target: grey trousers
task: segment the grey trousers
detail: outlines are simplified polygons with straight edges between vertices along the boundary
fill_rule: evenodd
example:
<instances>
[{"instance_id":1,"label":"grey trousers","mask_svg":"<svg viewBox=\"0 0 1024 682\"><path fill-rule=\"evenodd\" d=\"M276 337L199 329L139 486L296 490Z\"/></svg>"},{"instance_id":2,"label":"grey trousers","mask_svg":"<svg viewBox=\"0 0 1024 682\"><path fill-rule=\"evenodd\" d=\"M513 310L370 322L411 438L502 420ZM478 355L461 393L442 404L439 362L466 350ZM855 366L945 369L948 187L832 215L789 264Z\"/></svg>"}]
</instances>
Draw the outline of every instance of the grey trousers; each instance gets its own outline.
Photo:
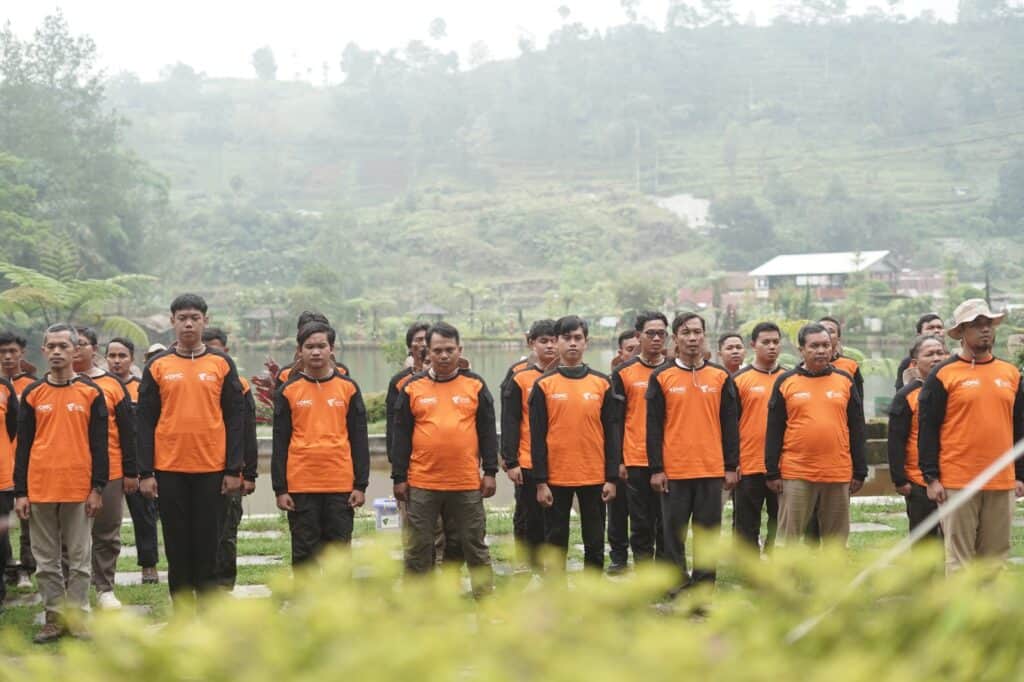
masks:
<instances>
[{"instance_id":1,"label":"grey trousers","mask_svg":"<svg viewBox=\"0 0 1024 682\"><path fill-rule=\"evenodd\" d=\"M405 561L407 572L425 574L434 566L435 530L439 515L444 517L447 544L458 546L469 569L474 594L482 594L491 588L493 580L489 550L485 542L486 528L486 516L480 491L439 491L410 487L407 510L408 532L406 538Z\"/></svg>"},{"instance_id":2,"label":"grey trousers","mask_svg":"<svg viewBox=\"0 0 1024 682\"><path fill-rule=\"evenodd\" d=\"M798 541L803 539L813 515L817 519L821 540L830 539L845 543L849 535L850 521L849 505L850 501L849 482L831 483L817 482L795 479L783 480L783 492L780 498L778 533L775 544L782 548L789 540Z\"/></svg>"},{"instance_id":3,"label":"grey trousers","mask_svg":"<svg viewBox=\"0 0 1024 682\"><path fill-rule=\"evenodd\" d=\"M59 613L65 601L72 607L85 609L88 605L92 548L92 520L85 515L85 502L77 503L30 503L30 525L32 536L32 551L37 566L36 577L45 610L50 613ZM62 545L66 550L69 572L66 589L62 568Z\"/></svg>"},{"instance_id":4,"label":"grey trousers","mask_svg":"<svg viewBox=\"0 0 1024 682\"><path fill-rule=\"evenodd\" d=\"M116 479L108 482L104 489L102 500L102 509L93 520L92 535L92 584L98 593L114 589L115 574L121 546L121 538L120 533L123 515L123 479Z\"/></svg>"}]
</instances>

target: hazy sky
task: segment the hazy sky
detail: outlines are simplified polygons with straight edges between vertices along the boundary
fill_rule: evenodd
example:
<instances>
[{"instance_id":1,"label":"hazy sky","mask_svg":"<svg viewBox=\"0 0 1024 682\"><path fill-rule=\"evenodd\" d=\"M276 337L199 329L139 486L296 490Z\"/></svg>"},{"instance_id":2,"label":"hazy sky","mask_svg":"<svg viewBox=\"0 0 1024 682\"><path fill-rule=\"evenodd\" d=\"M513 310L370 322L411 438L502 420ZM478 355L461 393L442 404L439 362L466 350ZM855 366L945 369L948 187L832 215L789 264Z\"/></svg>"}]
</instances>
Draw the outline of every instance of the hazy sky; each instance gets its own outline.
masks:
<instances>
[{"instance_id":1,"label":"hazy sky","mask_svg":"<svg viewBox=\"0 0 1024 682\"><path fill-rule=\"evenodd\" d=\"M341 0L267 2L259 0L178 0L174 2L144 2L137 0L65 0L61 2L11 0L0 17L11 21L16 33L28 37L44 16L60 6L75 32L89 34L98 42L102 66L110 73L129 69L147 80L156 78L163 66L180 60L211 76L253 76L250 60L253 49L270 44L278 61L280 80L299 76L320 83L323 63L328 62L331 81L340 79L340 52L350 40L375 49L398 47L413 39L429 39L428 26L434 17L446 19L449 37L438 46L459 52L465 60L471 44L483 40L494 58L515 56L518 37L529 34L540 47L561 22L556 9L563 3L572 9L571 19L599 29L625 22L620 0ZM901 0L898 11L911 17L930 9L942 20L955 21L957 0ZM753 14L760 23L769 22L779 4L774 0L734 0L733 4L742 21ZM661 28L669 0L640 0L641 21ZM854 12L873 5L886 5L886 0L850 0Z\"/></svg>"}]
</instances>

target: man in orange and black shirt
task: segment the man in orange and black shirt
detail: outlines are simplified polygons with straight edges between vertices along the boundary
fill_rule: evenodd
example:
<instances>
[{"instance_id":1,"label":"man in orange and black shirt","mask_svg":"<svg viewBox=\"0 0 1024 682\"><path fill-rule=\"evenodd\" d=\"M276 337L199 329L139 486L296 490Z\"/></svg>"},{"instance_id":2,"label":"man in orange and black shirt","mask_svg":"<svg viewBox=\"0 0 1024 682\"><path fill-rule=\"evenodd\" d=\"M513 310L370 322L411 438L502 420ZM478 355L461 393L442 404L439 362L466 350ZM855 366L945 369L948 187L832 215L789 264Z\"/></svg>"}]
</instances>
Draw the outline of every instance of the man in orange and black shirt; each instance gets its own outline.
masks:
<instances>
[{"instance_id":1,"label":"man in orange and black shirt","mask_svg":"<svg viewBox=\"0 0 1024 682\"><path fill-rule=\"evenodd\" d=\"M946 331L949 337L960 341L961 346L958 352L933 370L925 380L919 396L919 463L930 499L941 505L950 497L956 496L985 469L1024 437L1024 384L1018 367L994 357L995 329L1002 321L1005 314L994 314L983 299L969 299L955 308L952 328ZM964 504L945 518L943 528L947 572L955 571L978 556L1004 559L1009 555L1015 498L1024 496L1024 459L1018 458L1014 465L1007 465Z\"/></svg>"},{"instance_id":2,"label":"man in orange and black shirt","mask_svg":"<svg viewBox=\"0 0 1024 682\"><path fill-rule=\"evenodd\" d=\"M14 506L14 443L17 433L18 397L12 384L6 377L0 375L0 419L6 423L6 434L0 431L0 569L5 569L12 557L7 521ZM7 593L7 582L0 573L0 610Z\"/></svg>"},{"instance_id":3,"label":"man in orange and black shirt","mask_svg":"<svg viewBox=\"0 0 1024 682\"><path fill-rule=\"evenodd\" d=\"M423 359L426 348L426 334L430 325L424 322L415 322L407 329L405 338L407 347L409 364L393 376L389 382L385 399L386 421L385 425L386 441L386 452L389 462L392 460L393 424L399 393L406 383L416 374L423 370Z\"/></svg>"},{"instance_id":4,"label":"man in orange and black shirt","mask_svg":"<svg viewBox=\"0 0 1024 682\"><path fill-rule=\"evenodd\" d=\"M330 544L348 545L351 541L355 509L364 504L370 469L370 460L365 406L358 386L351 379L337 371L330 361L336 332L326 324L312 322L296 335L302 371L294 373L275 395L274 440L272 459L272 478L278 508L287 511L292 545L292 565L299 566L310 561Z\"/></svg>"},{"instance_id":5,"label":"man in orange and black shirt","mask_svg":"<svg viewBox=\"0 0 1024 682\"><path fill-rule=\"evenodd\" d=\"M307 310L300 313L297 319L296 332L300 331L307 325L313 322L330 325L328 318L322 313ZM294 357L293 362L280 369L275 378L275 385L279 387L289 380L291 372L296 369L298 358L298 353ZM330 358L341 374L346 375L350 373L347 367L343 363L337 362L333 356Z\"/></svg>"},{"instance_id":6,"label":"man in orange and black shirt","mask_svg":"<svg viewBox=\"0 0 1024 682\"><path fill-rule=\"evenodd\" d=\"M515 486L515 510L513 522L514 536L520 550L525 550L531 568L538 568L538 550L544 539L543 511L538 502L532 472L532 460L530 455L529 396L535 381L558 361L554 320L544 319L533 322L528 333L530 355L536 359L534 363L518 370L503 384L501 419L501 452L507 476Z\"/></svg>"},{"instance_id":7,"label":"man in orange and black shirt","mask_svg":"<svg viewBox=\"0 0 1024 682\"><path fill-rule=\"evenodd\" d=\"M202 332L208 323L206 301L194 294L183 294L171 303L171 322L177 339L174 347L151 358L145 368L139 392L138 414L140 489L149 498L159 497L159 511L168 563L168 583L173 596L197 594L215 586L216 563L224 512L225 496L239 492L244 461L245 427L245 400L235 364L225 355L209 348L202 342Z\"/></svg>"},{"instance_id":8,"label":"man in orange and black shirt","mask_svg":"<svg viewBox=\"0 0 1024 682\"><path fill-rule=\"evenodd\" d=\"M819 320L819 324L825 327L830 335L833 356L831 361L832 365L853 377L854 386L863 402L864 393L864 381L859 364L855 359L843 354L842 337L842 325L835 317L825 316Z\"/></svg>"},{"instance_id":9,"label":"man in orange and black shirt","mask_svg":"<svg viewBox=\"0 0 1024 682\"><path fill-rule=\"evenodd\" d=\"M647 414L646 394L651 374L666 361L664 352L668 331L668 321L664 314L654 311L643 311L636 316L635 329L639 336L639 355L616 367L611 376L613 391L621 398L622 414L618 420L622 439L622 465L626 470L623 486L617 489L617 497L626 495L630 529L629 540L635 562L664 557L665 548L662 530L661 500L650 484L651 472L648 459L646 442Z\"/></svg>"},{"instance_id":10,"label":"man in orange and black shirt","mask_svg":"<svg viewBox=\"0 0 1024 682\"><path fill-rule=\"evenodd\" d=\"M137 491L125 494L125 500L131 516L134 530L138 564L141 569L143 584L155 584L160 581L156 567L159 559L157 532L157 511L155 501L147 498ZM132 418L136 421L135 408L138 401L139 380L132 372L135 347L132 341L123 337L115 337L108 342L106 353L108 372L120 380L128 394L132 409Z\"/></svg>"},{"instance_id":11,"label":"man in orange and black shirt","mask_svg":"<svg viewBox=\"0 0 1024 682\"><path fill-rule=\"evenodd\" d=\"M700 315L691 312L678 314L671 325L676 344L676 359L664 364L651 375L647 392L647 452L652 474L650 484L661 496L665 547L669 558L681 569L683 576L682 589L704 582L715 583L716 564L708 558L709 547L720 532L723 490L730 490L736 485L739 460L738 405L735 383L725 369L704 359L706 323ZM687 574L685 540L691 519L694 527L694 565L692 574Z\"/></svg>"},{"instance_id":12,"label":"man in orange and black shirt","mask_svg":"<svg viewBox=\"0 0 1024 682\"><path fill-rule=\"evenodd\" d=\"M620 462L620 477L616 483L617 495L607 504L607 534L610 564L607 571L611 575L620 574L628 569L628 560L630 541L630 522L628 498L625 492L627 484L625 466ZM611 362L611 371L634 359L640 350L640 342L636 328L622 331L617 338L618 349ZM615 394L621 398L621 394Z\"/></svg>"},{"instance_id":13,"label":"man in orange and black shirt","mask_svg":"<svg viewBox=\"0 0 1024 682\"><path fill-rule=\"evenodd\" d=\"M789 540L805 537L812 516L816 517L821 538L833 538L845 544L849 531L849 497L860 489L867 475L865 429L861 398L850 375L834 367L832 338L825 326L812 322L798 332L798 346L804 362L795 369L784 373L776 382L769 402L765 452L766 477L770 488L781 497L777 545L782 546Z\"/></svg>"},{"instance_id":14,"label":"man in orange and black shirt","mask_svg":"<svg viewBox=\"0 0 1024 682\"><path fill-rule=\"evenodd\" d=\"M88 608L92 548L91 533L92 519L102 507L102 492L109 479L108 438L108 415L103 391L88 378L74 372L72 362L76 352L78 337L74 328L59 323L47 329L43 341L43 352L50 368L46 376L25 388L19 407L19 423L15 473L15 508L20 518L30 520L39 589L45 607L45 623L33 640L40 644L63 637L66 627L60 615L64 603L83 611ZM67 580L62 569L62 549L67 563Z\"/></svg>"},{"instance_id":15,"label":"man in orange and black shirt","mask_svg":"<svg viewBox=\"0 0 1024 682\"><path fill-rule=\"evenodd\" d=\"M27 340L20 335L5 331L0 333L0 373L12 383L16 396L20 397L26 388L36 380L32 366L25 359ZM36 567L31 548L30 524L25 520L20 520L18 586L22 588L32 588L31 576L35 571ZM10 547L9 538L4 542ZM14 556L12 551L8 556Z\"/></svg>"},{"instance_id":16,"label":"man in orange and black shirt","mask_svg":"<svg viewBox=\"0 0 1024 682\"><path fill-rule=\"evenodd\" d=\"M258 444L256 430L256 411L255 400L248 380L240 374L239 379L241 384L245 405L243 468L241 486L238 492L225 496L225 514L221 530L217 560L216 581L220 587L229 591L234 589L237 573L237 533L243 514L242 497L252 494L255 490L258 473ZM203 342L212 350L229 355L228 340L227 333L220 328L208 327L202 333Z\"/></svg>"},{"instance_id":17,"label":"man in orange and black shirt","mask_svg":"<svg viewBox=\"0 0 1024 682\"><path fill-rule=\"evenodd\" d=\"M778 496L768 488L765 476L765 440L768 418L768 406L775 382L784 370L777 363L781 345L781 329L771 321L756 324L751 334L751 346L754 352L754 358L751 364L741 369L733 378L737 387L740 409L739 429L740 433L740 478L733 495L734 519L734 531L739 538L745 541L758 552L763 508L767 513L767 530L763 546L767 551L775 539L778 521Z\"/></svg>"},{"instance_id":18,"label":"man in orange and black shirt","mask_svg":"<svg viewBox=\"0 0 1024 682\"><path fill-rule=\"evenodd\" d=\"M554 326L560 363L536 381L529 397L531 456L537 499L544 509L545 541L566 556L568 547L573 496L577 500L584 550L584 566L600 570L604 567L605 504L615 498L619 469L621 440L616 424L619 412L618 402L607 377L584 364L583 357L588 341L588 324L578 316L570 315L559 319Z\"/></svg>"},{"instance_id":19,"label":"man in orange and black shirt","mask_svg":"<svg viewBox=\"0 0 1024 682\"><path fill-rule=\"evenodd\" d=\"M409 573L427 573L433 565L434 531L438 515L444 516L448 547L459 544L461 551L445 551L445 558L462 556L469 568L474 593L480 595L491 589L493 579L490 556L485 540L487 519L482 500L495 494L498 465L498 444L493 400L483 379L469 370L460 369L461 348L458 329L440 321L428 330L426 339L431 365L427 371L416 375L400 390L395 418L392 465L395 498L408 503L409 530L406 537L405 562Z\"/></svg>"}]
</instances>

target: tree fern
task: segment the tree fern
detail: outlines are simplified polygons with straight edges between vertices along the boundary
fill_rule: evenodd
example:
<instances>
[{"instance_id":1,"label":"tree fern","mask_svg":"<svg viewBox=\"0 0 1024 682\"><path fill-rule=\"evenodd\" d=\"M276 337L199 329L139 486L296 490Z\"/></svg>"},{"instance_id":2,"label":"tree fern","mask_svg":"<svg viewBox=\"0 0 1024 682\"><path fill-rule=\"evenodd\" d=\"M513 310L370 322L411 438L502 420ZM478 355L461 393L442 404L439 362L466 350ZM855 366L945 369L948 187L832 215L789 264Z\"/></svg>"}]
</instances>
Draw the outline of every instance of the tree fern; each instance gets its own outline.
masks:
<instances>
[{"instance_id":1,"label":"tree fern","mask_svg":"<svg viewBox=\"0 0 1024 682\"><path fill-rule=\"evenodd\" d=\"M144 350L148 347L150 342L147 334L143 328L134 322L124 317L118 316L111 316L103 319L102 326L102 330L111 337L125 337L132 341L138 349Z\"/></svg>"}]
</instances>

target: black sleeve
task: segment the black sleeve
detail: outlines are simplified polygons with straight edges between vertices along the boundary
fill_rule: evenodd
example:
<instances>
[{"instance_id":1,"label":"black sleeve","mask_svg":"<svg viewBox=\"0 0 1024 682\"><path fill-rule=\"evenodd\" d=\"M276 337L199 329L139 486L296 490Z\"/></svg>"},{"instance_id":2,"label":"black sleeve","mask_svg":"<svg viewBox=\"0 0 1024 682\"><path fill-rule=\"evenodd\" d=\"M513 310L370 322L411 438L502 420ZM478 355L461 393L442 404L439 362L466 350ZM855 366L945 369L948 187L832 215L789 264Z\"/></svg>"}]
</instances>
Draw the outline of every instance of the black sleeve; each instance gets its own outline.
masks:
<instances>
[{"instance_id":1,"label":"black sleeve","mask_svg":"<svg viewBox=\"0 0 1024 682\"><path fill-rule=\"evenodd\" d=\"M161 400L159 387L152 375L148 364L140 382L138 398L136 407L137 419L137 442L138 446L137 457L140 477L145 478L153 475L155 454L155 431L161 415Z\"/></svg>"},{"instance_id":2,"label":"black sleeve","mask_svg":"<svg viewBox=\"0 0 1024 682\"><path fill-rule=\"evenodd\" d=\"M522 418L522 390L518 382L513 380L506 383L502 389L501 398L501 454L507 468L511 469L519 466L518 455L520 445Z\"/></svg>"},{"instance_id":3,"label":"black sleeve","mask_svg":"<svg viewBox=\"0 0 1024 682\"><path fill-rule=\"evenodd\" d=\"M863 408L864 386L864 379L859 364L853 376L855 389L861 401L861 405Z\"/></svg>"},{"instance_id":4,"label":"black sleeve","mask_svg":"<svg viewBox=\"0 0 1024 682\"><path fill-rule=\"evenodd\" d=\"M719 418L721 431L725 471L736 471L739 465L740 438L739 431L739 405L738 390L732 377L727 377L722 391Z\"/></svg>"},{"instance_id":5,"label":"black sleeve","mask_svg":"<svg viewBox=\"0 0 1024 682\"><path fill-rule=\"evenodd\" d=\"M284 394L281 386L274 394L274 403L273 434L271 465L271 473L272 485L275 495L281 495L288 492L287 479L287 462L292 432L292 420L290 408L290 404Z\"/></svg>"},{"instance_id":6,"label":"black sleeve","mask_svg":"<svg viewBox=\"0 0 1024 682\"><path fill-rule=\"evenodd\" d=\"M365 492L368 485L370 472L370 453L368 436L367 413L361 392L357 389L352 398L347 415L347 427L353 465L354 479L353 489Z\"/></svg>"},{"instance_id":7,"label":"black sleeve","mask_svg":"<svg viewBox=\"0 0 1024 682\"><path fill-rule=\"evenodd\" d=\"M393 377L389 382L385 399L385 441L386 455L390 463L392 459L393 431L393 424L395 413L395 408L398 397L398 392L397 383L401 375L400 374Z\"/></svg>"},{"instance_id":8,"label":"black sleeve","mask_svg":"<svg viewBox=\"0 0 1024 682\"><path fill-rule=\"evenodd\" d=\"M912 360L909 356L902 359L898 367L895 380L895 389L898 391L902 389L905 384L903 378L904 373L909 367Z\"/></svg>"},{"instance_id":9,"label":"black sleeve","mask_svg":"<svg viewBox=\"0 0 1024 682\"><path fill-rule=\"evenodd\" d=\"M627 405L627 399L624 385L619 371L613 371L611 376L612 392L617 399L616 405L619 409L620 413L617 417L617 422L619 426L617 437L620 457L621 456L625 430L625 421Z\"/></svg>"},{"instance_id":10,"label":"black sleeve","mask_svg":"<svg viewBox=\"0 0 1024 682\"><path fill-rule=\"evenodd\" d=\"M862 394L854 390L851 394L847 407L847 422L849 434L852 464L852 479L860 481L866 480L868 473L866 458L866 429L863 405Z\"/></svg>"},{"instance_id":11,"label":"black sleeve","mask_svg":"<svg viewBox=\"0 0 1024 682\"><path fill-rule=\"evenodd\" d=\"M605 475L607 482L619 484L619 466L622 460L622 438L620 425L621 399L614 391L611 386L605 392L602 404L601 419L604 435Z\"/></svg>"},{"instance_id":12,"label":"black sleeve","mask_svg":"<svg viewBox=\"0 0 1024 682\"><path fill-rule=\"evenodd\" d=\"M924 381L919 397L919 427L918 440L919 466L926 482L939 479L940 474L939 465L940 437L942 425L945 419L948 393L934 370Z\"/></svg>"},{"instance_id":13,"label":"black sleeve","mask_svg":"<svg viewBox=\"0 0 1024 682\"><path fill-rule=\"evenodd\" d=\"M406 482L412 450L412 442L414 426L414 419L411 409L408 393L402 389L399 393L395 406L393 450L392 455L392 480L396 483Z\"/></svg>"},{"instance_id":14,"label":"black sleeve","mask_svg":"<svg viewBox=\"0 0 1024 682\"><path fill-rule=\"evenodd\" d=\"M647 409L646 427L646 441L648 460L651 473L660 473L664 471L663 456L664 423L666 410L664 394L660 382L653 373L650 378L645 397Z\"/></svg>"},{"instance_id":15,"label":"black sleeve","mask_svg":"<svg viewBox=\"0 0 1024 682\"><path fill-rule=\"evenodd\" d=\"M246 408L242 386L234 363L225 356L229 366L229 372L225 377L221 392L221 406L226 435L226 443L225 474L239 475L244 466L245 428L245 412Z\"/></svg>"},{"instance_id":16,"label":"black sleeve","mask_svg":"<svg viewBox=\"0 0 1024 682\"><path fill-rule=\"evenodd\" d=\"M258 476L258 441L256 427L256 403L251 389L244 394L245 409L244 420L244 430L245 434L243 456L243 477L248 481L255 481Z\"/></svg>"},{"instance_id":17,"label":"black sleeve","mask_svg":"<svg viewBox=\"0 0 1024 682\"><path fill-rule=\"evenodd\" d=\"M1024 376L1018 382L1018 387L1013 408L1013 432L1014 443L1019 443L1024 437ZM1024 457L1018 457L1015 461L1015 479L1018 481L1024 481Z\"/></svg>"},{"instance_id":18,"label":"black sleeve","mask_svg":"<svg viewBox=\"0 0 1024 682\"><path fill-rule=\"evenodd\" d=\"M528 398L528 405L530 425L532 476L536 483L546 483L548 478L548 449L547 444L548 422L548 414L545 395L539 384L535 383Z\"/></svg>"},{"instance_id":19,"label":"black sleeve","mask_svg":"<svg viewBox=\"0 0 1024 682\"><path fill-rule=\"evenodd\" d=\"M17 437L18 431L19 400L16 392L12 385L8 385L9 393L8 403L6 417L6 426L9 439L13 440Z\"/></svg>"},{"instance_id":20,"label":"black sleeve","mask_svg":"<svg viewBox=\"0 0 1024 682\"><path fill-rule=\"evenodd\" d=\"M92 488L102 490L108 484L110 471L108 443L109 427L108 422L109 416L104 395L101 389L96 388L96 395L91 406L88 432L90 449L92 460Z\"/></svg>"},{"instance_id":21,"label":"black sleeve","mask_svg":"<svg viewBox=\"0 0 1024 682\"><path fill-rule=\"evenodd\" d=\"M478 404L476 416L476 425L478 440L478 445L482 468L485 476L495 476L498 470L498 437L496 427L496 418L493 398L486 385L481 380L481 386L478 395Z\"/></svg>"},{"instance_id":22,"label":"black sleeve","mask_svg":"<svg viewBox=\"0 0 1024 682\"><path fill-rule=\"evenodd\" d=\"M765 444L765 451L766 479L771 480L779 479L781 476L779 467L788 420L788 413L785 399L781 392L782 378L775 383L769 404Z\"/></svg>"},{"instance_id":23,"label":"black sleeve","mask_svg":"<svg viewBox=\"0 0 1024 682\"><path fill-rule=\"evenodd\" d=\"M25 497L28 493L27 484L31 449L34 441L36 425L35 411L28 400L22 400L18 416L18 435L14 473L15 497ZM21 397L27 398L28 392Z\"/></svg>"},{"instance_id":24,"label":"black sleeve","mask_svg":"<svg viewBox=\"0 0 1024 682\"><path fill-rule=\"evenodd\" d=\"M138 476L137 444L135 418L131 402L126 390L124 390L122 398L115 406L114 411L115 423L118 430L118 438L122 453L122 464L124 476L131 478Z\"/></svg>"},{"instance_id":25,"label":"black sleeve","mask_svg":"<svg viewBox=\"0 0 1024 682\"><path fill-rule=\"evenodd\" d=\"M901 390L893 399L888 411L887 453L891 479L896 487L904 486L908 481L905 472L906 446L912 426L913 415L905 396Z\"/></svg>"}]
</instances>

